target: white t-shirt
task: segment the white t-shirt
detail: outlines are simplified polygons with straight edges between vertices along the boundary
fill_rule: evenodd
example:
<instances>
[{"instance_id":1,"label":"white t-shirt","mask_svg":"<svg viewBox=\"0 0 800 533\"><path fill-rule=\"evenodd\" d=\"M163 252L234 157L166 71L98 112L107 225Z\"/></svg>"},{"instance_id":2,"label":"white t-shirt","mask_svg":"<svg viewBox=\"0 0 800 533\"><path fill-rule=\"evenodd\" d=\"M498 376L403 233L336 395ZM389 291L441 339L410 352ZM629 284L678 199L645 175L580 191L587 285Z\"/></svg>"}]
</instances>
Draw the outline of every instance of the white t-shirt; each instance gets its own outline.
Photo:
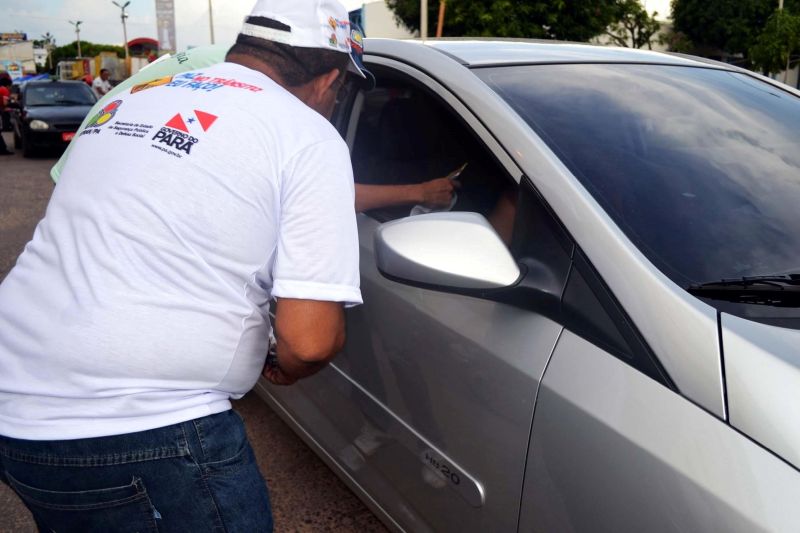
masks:
<instances>
[{"instance_id":1,"label":"white t-shirt","mask_svg":"<svg viewBox=\"0 0 800 533\"><path fill-rule=\"evenodd\" d=\"M98 76L93 80L92 85L93 92L94 92L98 99L103 97L107 93L111 90L112 86L107 80L103 80L102 78Z\"/></svg>"},{"instance_id":2,"label":"white t-shirt","mask_svg":"<svg viewBox=\"0 0 800 533\"><path fill-rule=\"evenodd\" d=\"M223 62L231 45L205 45L186 50L173 55L162 56L156 61L145 66L139 71L115 86L93 106L78 130L78 134L85 128L98 111L119 94L128 93L132 87L154 79L170 76L192 70L200 70ZM58 181L62 169L72 148L72 142L70 142L65 151L51 170L51 176L54 182Z\"/></svg>"},{"instance_id":3,"label":"white t-shirt","mask_svg":"<svg viewBox=\"0 0 800 533\"><path fill-rule=\"evenodd\" d=\"M358 253L352 173L347 146L330 123L264 75L236 64L224 64L167 77L144 86L134 86L95 115L76 140L42 222L0 289L0 435L36 440L96 437L151 429L230 409L229 397L238 398L253 387L264 363L270 329L267 305L273 296L360 304Z\"/></svg>"}]
</instances>

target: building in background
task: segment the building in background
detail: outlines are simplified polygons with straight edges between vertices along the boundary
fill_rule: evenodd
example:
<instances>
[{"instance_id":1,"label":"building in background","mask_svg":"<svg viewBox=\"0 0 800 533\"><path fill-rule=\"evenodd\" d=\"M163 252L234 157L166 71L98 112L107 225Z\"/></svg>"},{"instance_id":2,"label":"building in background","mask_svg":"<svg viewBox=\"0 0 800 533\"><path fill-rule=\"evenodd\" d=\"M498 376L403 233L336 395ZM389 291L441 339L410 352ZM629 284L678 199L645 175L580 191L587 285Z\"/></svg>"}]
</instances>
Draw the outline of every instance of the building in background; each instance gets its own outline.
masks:
<instances>
[{"instance_id":1,"label":"building in background","mask_svg":"<svg viewBox=\"0 0 800 533\"><path fill-rule=\"evenodd\" d=\"M157 32L159 47L158 55L169 54L175 54L176 50L176 40L174 0L155 0Z\"/></svg>"},{"instance_id":2,"label":"building in background","mask_svg":"<svg viewBox=\"0 0 800 533\"><path fill-rule=\"evenodd\" d=\"M0 70L6 71L15 79L21 77L26 74L35 73L36 69L33 41L28 41L26 33L14 32L0 33Z\"/></svg>"},{"instance_id":3,"label":"building in background","mask_svg":"<svg viewBox=\"0 0 800 533\"><path fill-rule=\"evenodd\" d=\"M411 33L408 29L397 23L394 17L394 13L386 5L385 0L374 0L364 2L361 8L350 11L350 20L355 23L359 24L367 37L374 37L404 39L417 37L419 34Z\"/></svg>"},{"instance_id":4,"label":"building in background","mask_svg":"<svg viewBox=\"0 0 800 533\"><path fill-rule=\"evenodd\" d=\"M151 38L141 37L133 39L128 42L129 54L132 56L154 59L157 57L159 46L159 42Z\"/></svg>"},{"instance_id":5,"label":"building in background","mask_svg":"<svg viewBox=\"0 0 800 533\"><path fill-rule=\"evenodd\" d=\"M47 48L41 47L34 47L33 51L35 64L40 67L45 67L47 64L48 52Z\"/></svg>"}]
</instances>

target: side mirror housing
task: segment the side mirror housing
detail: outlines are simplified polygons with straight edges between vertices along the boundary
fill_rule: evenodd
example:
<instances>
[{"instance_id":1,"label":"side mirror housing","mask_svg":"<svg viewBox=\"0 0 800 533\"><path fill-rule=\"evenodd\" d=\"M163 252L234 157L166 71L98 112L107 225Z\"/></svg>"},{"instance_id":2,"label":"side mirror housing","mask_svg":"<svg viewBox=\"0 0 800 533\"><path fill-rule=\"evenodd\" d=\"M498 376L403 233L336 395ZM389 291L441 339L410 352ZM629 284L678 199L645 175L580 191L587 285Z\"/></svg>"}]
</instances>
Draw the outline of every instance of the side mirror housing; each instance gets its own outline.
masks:
<instances>
[{"instance_id":1,"label":"side mirror housing","mask_svg":"<svg viewBox=\"0 0 800 533\"><path fill-rule=\"evenodd\" d=\"M407 284L454 292L470 293L509 287L518 282L522 272L503 242L485 218L479 214L464 212L447 212L421 215L396 220L380 226L375 237L375 246L377 269L386 277Z\"/></svg>"}]
</instances>

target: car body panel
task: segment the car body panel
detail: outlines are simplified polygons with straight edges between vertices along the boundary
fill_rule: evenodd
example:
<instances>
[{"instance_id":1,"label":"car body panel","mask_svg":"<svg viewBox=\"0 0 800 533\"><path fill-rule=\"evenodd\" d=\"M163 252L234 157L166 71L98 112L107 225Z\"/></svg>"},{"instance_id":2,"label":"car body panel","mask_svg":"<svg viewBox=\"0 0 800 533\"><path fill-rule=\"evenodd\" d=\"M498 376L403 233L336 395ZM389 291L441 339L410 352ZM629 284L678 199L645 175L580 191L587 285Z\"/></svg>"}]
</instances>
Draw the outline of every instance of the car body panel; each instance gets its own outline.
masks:
<instances>
[{"instance_id":1,"label":"car body panel","mask_svg":"<svg viewBox=\"0 0 800 533\"><path fill-rule=\"evenodd\" d=\"M721 313L721 331L727 382L727 392L731 424L781 456L800 469L800 331L760 323L727 314Z\"/></svg>"},{"instance_id":2,"label":"car body panel","mask_svg":"<svg viewBox=\"0 0 800 533\"><path fill-rule=\"evenodd\" d=\"M303 395L291 391L291 389L271 387L262 378L253 389L260 398L314 451L381 521L390 531L404 531L389 513L351 476L344 470L335 457L330 454L331 445L330 441L321 441L314 438L308 428L326 428L318 433L324 436L336 436L340 434L332 428L332 421L323 416L312 402ZM307 427L301 420L312 423ZM300 414L294 416L292 412Z\"/></svg>"},{"instance_id":3,"label":"car body panel","mask_svg":"<svg viewBox=\"0 0 800 533\"><path fill-rule=\"evenodd\" d=\"M519 531L603 532L630 531L667 532L702 531L750 532L755 531L796 531L800 520L800 474L774 455L714 417L567 330L562 334L545 374L537 401Z\"/></svg>"}]
</instances>

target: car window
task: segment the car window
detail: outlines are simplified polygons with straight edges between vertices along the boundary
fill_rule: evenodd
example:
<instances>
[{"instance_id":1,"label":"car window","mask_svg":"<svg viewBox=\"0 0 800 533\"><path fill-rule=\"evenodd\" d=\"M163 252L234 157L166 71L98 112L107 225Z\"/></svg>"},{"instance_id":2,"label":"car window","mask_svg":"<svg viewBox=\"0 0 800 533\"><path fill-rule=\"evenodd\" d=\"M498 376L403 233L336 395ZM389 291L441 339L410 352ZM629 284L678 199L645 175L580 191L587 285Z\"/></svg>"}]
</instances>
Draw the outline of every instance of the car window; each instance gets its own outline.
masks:
<instances>
[{"instance_id":1,"label":"car window","mask_svg":"<svg viewBox=\"0 0 800 533\"><path fill-rule=\"evenodd\" d=\"M492 222L502 216L499 212L504 199L515 198L517 186L468 126L445 104L429 91L407 79L398 79L376 67L377 87L363 94L352 151L354 178L357 183L402 185L419 183L446 176L466 163L467 165L458 179L461 184L453 210L477 212L484 215ZM370 211L369 215L381 221L385 221L409 215L411 206L403 206ZM512 212L510 224L514 225Z\"/></svg>"},{"instance_id":2,"label":"car window","mask_svg":"<svg viewBox=\"0 0 800 533\"><path fill-rule=\"evenodd\" d=\"M545 141L630 238L654 264L681 286L721 279L800 271L800 209L800 155L795 144L800 132L800 98L747 75L715 69L656 65L587 64L519 66L475 70L476 74L496 90Z\"/></svg>"},{"instance_id":3,"label":"car window","mask_svg":"<svg viewBox=\"0 0 800 533\"><path fill-rule=\"evenodd\" d=\"M30 85L25 92L25 102L26 106L50 106L73 105L93 105L96 100L91 91L88 87L77 84L64 85L62 84Z\"/></svg>"}]
</instances>

